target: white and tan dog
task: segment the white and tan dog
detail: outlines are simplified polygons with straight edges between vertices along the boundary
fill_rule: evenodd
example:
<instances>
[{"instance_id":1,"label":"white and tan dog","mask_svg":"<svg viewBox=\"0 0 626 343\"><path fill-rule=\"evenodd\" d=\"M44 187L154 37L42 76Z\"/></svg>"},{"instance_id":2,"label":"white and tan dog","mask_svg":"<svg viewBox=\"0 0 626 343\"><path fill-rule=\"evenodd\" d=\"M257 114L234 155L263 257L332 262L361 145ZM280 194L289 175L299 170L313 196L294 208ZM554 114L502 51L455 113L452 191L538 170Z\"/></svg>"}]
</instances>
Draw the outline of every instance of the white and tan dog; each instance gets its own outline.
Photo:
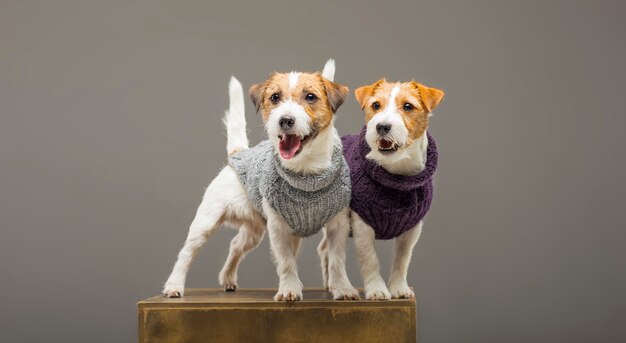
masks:
<instances>
[{"instance_id":1,"label":"white and tan dog","mask_svg":"<svg viewBox=\"0 0 626 343\"><path fill-rule=\"evenodd\" d=\"M373 84L359 88L355 92L356 99L365 111L366 129L360 135L342 136L345 156L351 169L352 185L351 220L352 232L364 282L366 299L411 298L415 295L407 283L407 272L413 249L422 231L423 216L429 208L432 195L432 178L437 163L435 142L427 133L429 118L444 96L444 92L415 82L395 83L379 80ZM395 253L388 288L380 274L379 262L374 247L374 239L388 239L395 238ZM327 273L326 259L329 254L325 237L318 248L322 263L323 274ZM398 204L389 205L393 200ZM359 213L366 215L362 218Z\"/></svg>"},{"instance_id":2,"label":"white and tan dog","mask_svg":"<svg viewBox=\"0 0 626 343\"><path fill-rule=\"evenodd\" d=\"M228 258L219 276L220 284L227 290L235 290L237 286L237 267L246 254L260 244L267 228L269 232L271 247L279 278L279 288L274 300L294 301L302 299L302 284L297 273L296 259L301 238L294 235L285 219L280 215L263 199L262 213L256 210L233 167L227 164L209 185L189 230L187 238L163 290L165 297L183 297L186 276L195 255L206 240L223 224L238 228L239 232L232 241ZM333 148L339 140L334 124L334 113L344 100L348 90L345 86L332 82L334 75L334 60L328 60L323 73L274 73L264 82L250 87L250 96L262 116L269 140L283 168L297 175L318 175L330 168ZM349 282L345 269L345 246L349 228L348 210L347 206L324 225L331 257L330 288L335 299L358 299L358 292ZM227 150L229 155L248 149L242 85L233 77L229 85L230 107L224 118L227 130Z\"/></svg>"}]
</instances>

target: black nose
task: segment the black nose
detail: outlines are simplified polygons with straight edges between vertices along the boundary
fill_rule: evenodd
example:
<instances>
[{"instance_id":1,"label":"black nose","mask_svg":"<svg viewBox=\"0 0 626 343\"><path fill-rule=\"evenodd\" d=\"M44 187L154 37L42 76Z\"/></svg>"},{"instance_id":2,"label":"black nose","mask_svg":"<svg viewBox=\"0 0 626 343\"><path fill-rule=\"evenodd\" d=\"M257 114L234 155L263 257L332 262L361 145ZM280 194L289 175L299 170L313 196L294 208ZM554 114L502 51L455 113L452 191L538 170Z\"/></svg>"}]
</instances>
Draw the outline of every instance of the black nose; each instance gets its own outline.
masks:
<instances>
[{"instance_id":1,"label":"black nose","mask_svg":"<svg viewBox=\"0 0 626 343\"><path fill-rule=\"evenodd\" d=\"M284 116L279 119L279 123L280 127L286 130L290 129L294 126L295 122L295 118L290 116Z\"/></svg>"},{"instance_id":2,"label":"black nose","mask_svg":"<svg viewBox=\"0 0 626 343\"><path fill-rule=\"evenodd\" d=\"M384 135L390 132L391 128L391 124L385 123L380 123L376 125L376 131L377 131L379 135Z\"/></svg>"}]
</instances>

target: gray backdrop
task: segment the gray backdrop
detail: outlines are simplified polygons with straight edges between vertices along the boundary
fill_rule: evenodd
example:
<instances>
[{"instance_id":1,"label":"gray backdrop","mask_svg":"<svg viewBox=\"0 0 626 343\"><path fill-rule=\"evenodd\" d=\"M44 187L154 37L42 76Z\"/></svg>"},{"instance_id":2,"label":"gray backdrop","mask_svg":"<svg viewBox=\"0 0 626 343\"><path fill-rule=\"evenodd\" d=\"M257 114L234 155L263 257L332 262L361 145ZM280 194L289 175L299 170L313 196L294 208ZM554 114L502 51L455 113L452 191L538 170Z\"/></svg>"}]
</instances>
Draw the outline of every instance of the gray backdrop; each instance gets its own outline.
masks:
<instances>
[{"instance_id":1,"label":"gray backdrop","mask_svg":"<svg viewBox=\"0 0 626 343\"><path fill-rule=\"evenodd\" d=\"M128 342L136 340L135 301L157 294L168 275L206 185L225 163L225 134L220 119L227 104L227 82L232 73L247 87L266 78L271 71L318 70L330 56L337 60L336 80L354 89L384 76L393 81L414 79L445 90L447 95L430 124L441 153L434 203L410 268L410 281L418 296L420 338L425 342L626 342L624 183L625 75L625 2L524 1L368 3L357 1L262 2L218 4L206 1L99 1L2 1L0 5L0 262L0 341L88 341ZM206 245L191 268L188 287L215 287L233 230L220 230ZM277 279L266 241L244 261L240 274L240 287L276 287ZM306 240L298 262L305 287L322 286L315 247L320 235ZM352 94L337 115L337 127L341 134L358 132L364 120ZM247 99L247 117L252 143L264 138L261 122ZM392 244L382 241L378 246L385 277L389 271ZM362 285L351 242L348 266L352 283Z\"/></svg>"}]
</instances>

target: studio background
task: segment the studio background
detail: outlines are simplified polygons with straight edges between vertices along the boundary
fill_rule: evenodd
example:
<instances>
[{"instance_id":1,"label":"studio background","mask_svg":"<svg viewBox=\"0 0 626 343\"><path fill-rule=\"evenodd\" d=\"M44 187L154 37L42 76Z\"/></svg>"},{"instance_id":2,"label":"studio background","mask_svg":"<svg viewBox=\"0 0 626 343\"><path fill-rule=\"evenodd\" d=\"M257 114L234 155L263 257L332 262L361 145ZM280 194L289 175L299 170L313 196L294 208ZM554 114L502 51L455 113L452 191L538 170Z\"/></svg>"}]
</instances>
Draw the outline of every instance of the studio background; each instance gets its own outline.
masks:
<instances>
[{"instance_id":1,"label":"studio background","mask_svg":"<svg viewBox=\"0 0 626 343\"><path fill-rule=\"evenodd\" d=\"M408 274L417 296L419 337L425 342L626 342L624 183L625 76L625 2L615 1L455 1L369 2L345 1L220 3L205 1L0 1L0 341L125 342L136 341L136 301L158 293L169 274L205 188L225 162L225 131L220 119L228 105L227 83L231 74L239 78L246 88L265 79L273 71L319 71L330 56L337 61L336 81L355 89L385 76L388 80L415 80L445 90L447 96L432 118L430 131L437 140L440 154L434 201ZM187 287L218 287L217 277L235 230L222 229L202 248L189 274ZM266 240L243 261L239 275L240 287L277 287L277 278ZM316 247L320 234L303 243L299 260L300 276L306 288L322 286ZM352 93L335 116L340 134L357 133L364 120ZM246 99L250 143L257 143L264 137L261 120ZM351 240L348 253L348 272L354 286L363 286ZM385 278L391 268L392 243L376 244Z\"/></svg>"}]
</instances>

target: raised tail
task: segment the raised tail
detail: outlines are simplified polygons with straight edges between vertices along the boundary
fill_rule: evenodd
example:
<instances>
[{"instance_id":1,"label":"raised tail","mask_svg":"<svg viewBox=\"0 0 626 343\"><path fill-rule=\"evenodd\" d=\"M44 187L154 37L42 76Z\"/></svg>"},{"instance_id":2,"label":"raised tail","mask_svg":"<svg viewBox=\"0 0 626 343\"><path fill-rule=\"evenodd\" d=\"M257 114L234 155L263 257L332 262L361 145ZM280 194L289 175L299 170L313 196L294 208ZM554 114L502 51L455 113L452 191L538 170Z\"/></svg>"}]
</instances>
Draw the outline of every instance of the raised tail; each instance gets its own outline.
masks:
<instances>
[{"instance_id":1,"label":"raised tail","mask_svg":"<svg viewBox=\"0 0 626 343\"><path fill-rule=\"evenodd\" d=\"M323 69L322 75L327 79L330 81L334 81L335 71L335 62L331 57L326 63Z\"/></svg>"},{"instance_id":2,"label":"raised tail","mask_svg":"<svg viewBox=\"0 0 626 343\"><path fill-rule=\"evenodd\" d=\"M249 145L246 126L244 99L244 95L241 83L233 76L230 80L229 85L229 98L230 103L229 108L225 113L223 120L227 131L227 152L229 156L239 151L248 149Z\"/></svg>"}]
</instances>

